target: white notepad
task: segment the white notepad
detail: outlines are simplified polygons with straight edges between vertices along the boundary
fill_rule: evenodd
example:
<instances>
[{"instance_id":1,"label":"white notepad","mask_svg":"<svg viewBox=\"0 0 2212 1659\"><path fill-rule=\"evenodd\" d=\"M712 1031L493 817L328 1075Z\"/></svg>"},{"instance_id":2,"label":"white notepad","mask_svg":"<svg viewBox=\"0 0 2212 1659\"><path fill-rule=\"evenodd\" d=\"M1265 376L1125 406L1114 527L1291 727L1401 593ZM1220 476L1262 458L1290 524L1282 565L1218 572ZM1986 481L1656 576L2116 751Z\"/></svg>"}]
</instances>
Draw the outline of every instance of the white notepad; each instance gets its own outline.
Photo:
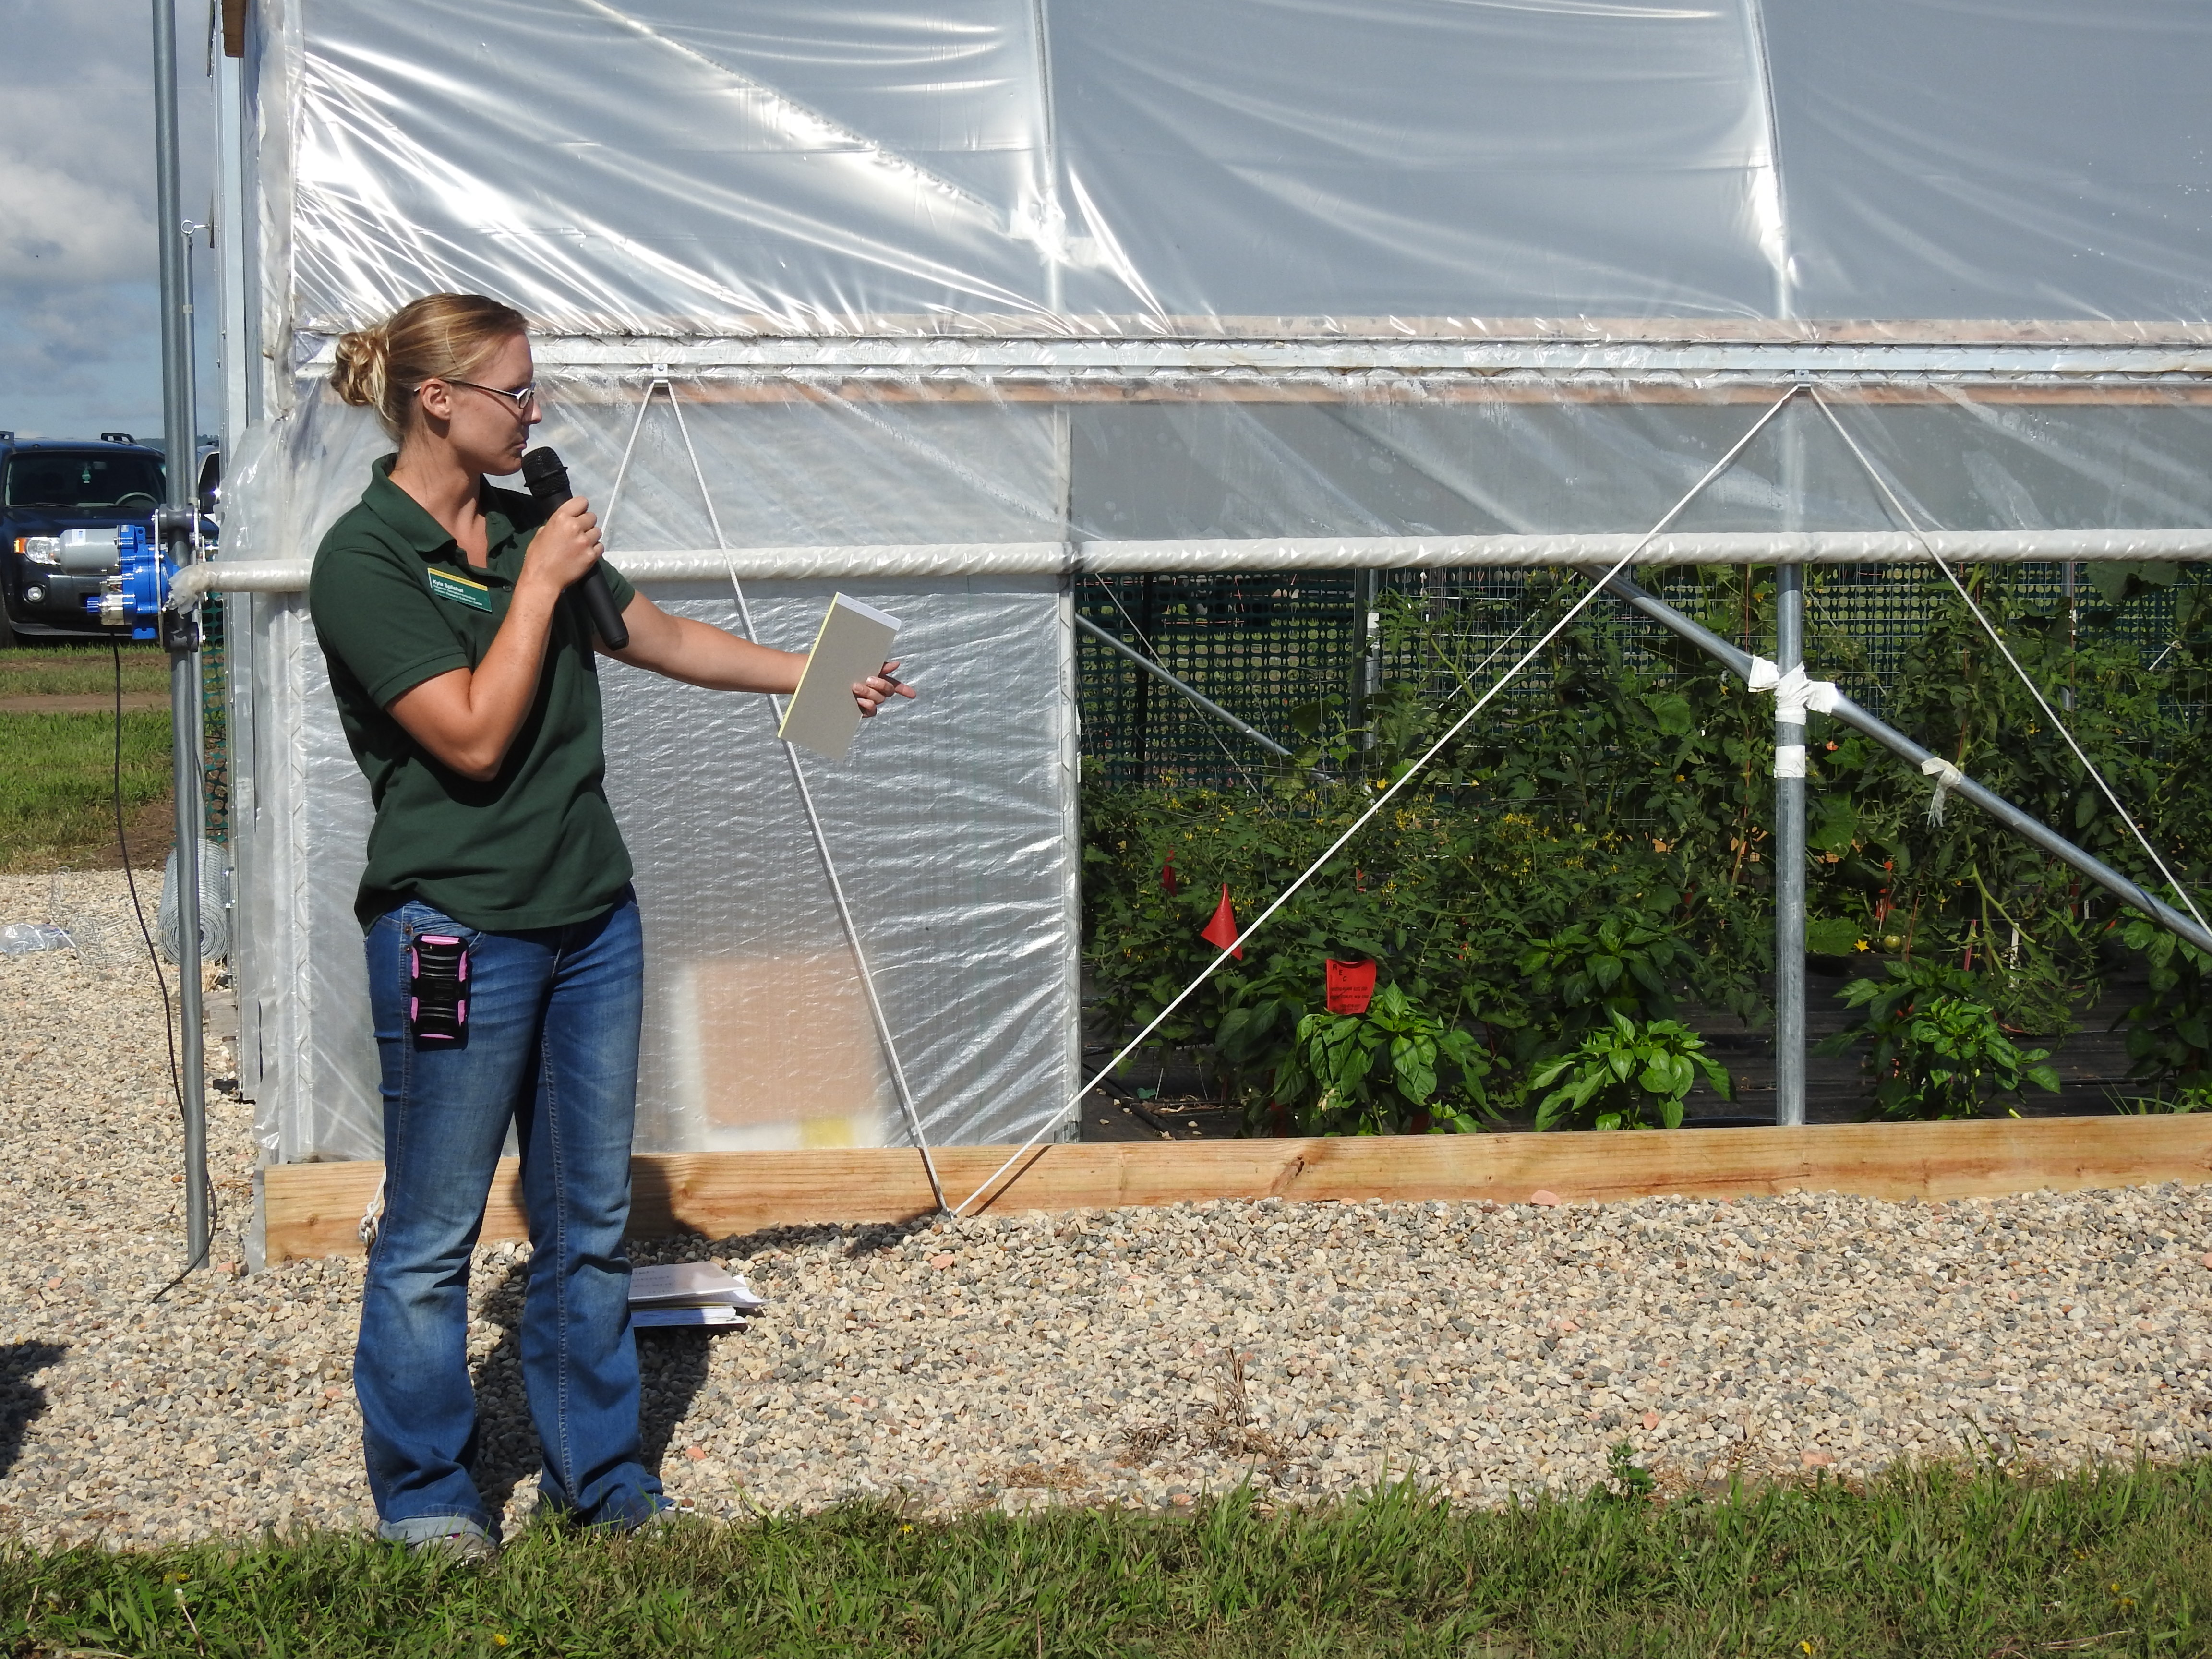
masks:
<instances>
[{"instance_id":1,"label":"white notepad","mask_svg":"<svg viewBox=\"0 0 2212 1659\"><path fill-rule=\"evenodd\" d=\"M835 596L826 612L798 689L787 708L778 735L785 741L803 745L832 761L844 759L862 718L850 687L878 672L890 657L901 621L866 604L840 593Z\"/></svg>"}]
</instances>

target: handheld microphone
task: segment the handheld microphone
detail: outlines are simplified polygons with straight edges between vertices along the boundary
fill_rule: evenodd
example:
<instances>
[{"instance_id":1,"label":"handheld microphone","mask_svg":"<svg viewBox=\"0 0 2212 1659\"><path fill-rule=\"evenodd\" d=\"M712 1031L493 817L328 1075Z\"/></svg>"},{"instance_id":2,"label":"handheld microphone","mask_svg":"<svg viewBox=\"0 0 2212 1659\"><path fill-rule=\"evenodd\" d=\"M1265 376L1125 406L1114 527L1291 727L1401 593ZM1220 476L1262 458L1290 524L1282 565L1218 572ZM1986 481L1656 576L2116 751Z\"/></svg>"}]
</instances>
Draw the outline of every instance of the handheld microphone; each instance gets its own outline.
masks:
<instances>
[{"instance_id":1,"label":"handheld microphone","mask_svg":"<svg viewBox=\"0 0 2212 1659\"><path fill-rule=\"evenodd\" d=\"M592 627L609 650L622 650L630 643L629 633L616 608L600 567L596 563L576 584ZM566 470L554 448L542 446L523 456L521 472L531 494L551 510L569 500L573 495Z\"/></svg>"}]
</instances>

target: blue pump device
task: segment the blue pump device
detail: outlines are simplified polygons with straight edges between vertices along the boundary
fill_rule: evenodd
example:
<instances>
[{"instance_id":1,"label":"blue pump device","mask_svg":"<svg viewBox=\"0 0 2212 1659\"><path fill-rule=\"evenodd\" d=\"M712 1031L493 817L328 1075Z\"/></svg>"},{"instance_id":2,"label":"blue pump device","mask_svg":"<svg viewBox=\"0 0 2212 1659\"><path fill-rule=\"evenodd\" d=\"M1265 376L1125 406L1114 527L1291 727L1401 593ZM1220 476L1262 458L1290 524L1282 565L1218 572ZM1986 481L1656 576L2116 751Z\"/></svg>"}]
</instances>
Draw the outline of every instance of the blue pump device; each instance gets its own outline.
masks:
<instances>
[{"instance_id":1,"label":"blue pump device","mask_svg":"<svg viewBox=\"0 0 2212 1659\"><path fill-rule=\"evenodd\" d=\"M159 617L167 603L176 568L143 526L126 525L117 528L118 569L104 581L101 593L84 598L85 609L106 627L130 627L134 641L152 641L160 637Z\"/></svg>"}]
</instances>

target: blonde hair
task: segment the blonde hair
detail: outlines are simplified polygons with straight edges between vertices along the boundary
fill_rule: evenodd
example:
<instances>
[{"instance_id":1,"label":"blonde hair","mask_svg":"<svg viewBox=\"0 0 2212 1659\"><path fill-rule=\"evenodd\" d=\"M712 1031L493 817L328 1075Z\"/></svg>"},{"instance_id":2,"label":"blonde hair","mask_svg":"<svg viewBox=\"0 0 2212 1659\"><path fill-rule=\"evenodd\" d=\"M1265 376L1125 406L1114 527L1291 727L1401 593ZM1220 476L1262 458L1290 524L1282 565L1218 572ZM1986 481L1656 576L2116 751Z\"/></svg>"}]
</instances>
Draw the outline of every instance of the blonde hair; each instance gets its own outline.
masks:
<instances>
[{"instance_id":1,"label":"blonde hair","mask_svg":"<svg viewBox=\"0 0 2212 1659\"><path fill-rule=\"evenodd\" d=\"M349 404L372 408L392 438L404 441L420 409L414 394L425 380L466 379L506 340L526 331L526 318L512 307L483 295L444 293L424 295L406 304L380 326L345 333L338 341L331 382L340 398Z\"/></svg>"}]
</instances>

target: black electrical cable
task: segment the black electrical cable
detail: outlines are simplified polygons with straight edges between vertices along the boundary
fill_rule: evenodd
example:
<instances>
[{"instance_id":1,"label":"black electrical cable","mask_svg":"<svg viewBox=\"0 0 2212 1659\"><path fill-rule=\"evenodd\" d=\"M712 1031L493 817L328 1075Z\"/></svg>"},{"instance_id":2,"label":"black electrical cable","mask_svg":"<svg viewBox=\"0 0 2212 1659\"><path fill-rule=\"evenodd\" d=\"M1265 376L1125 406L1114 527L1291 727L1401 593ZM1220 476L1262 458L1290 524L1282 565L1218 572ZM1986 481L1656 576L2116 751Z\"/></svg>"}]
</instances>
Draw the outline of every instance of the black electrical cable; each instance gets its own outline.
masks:
<instances>
[{"instance_id":1,"label":"black electrical cable","mask_svg":"<svg viewBox=\"0 0 2212 1659\"><path fill-rule=\"evenodd\" d=\"M185 1116L172 1002L159 956L143 914L127 842L121 785L124 721L123 673L118 640L110 638L114 676L114 732L112 795L119 854L134 913L161 999L170 1080L181 1127ZM194 1270L208 1264L208 1253L204 1250L149 1298L158 1302ZM210 1208L210 1249L216 1222L217 1200L212 1179L206 1182L206 1195ZM192 967L197 970L198 951L192 951ZM180 937L179 957L185 954Z\"/></svg>"}]
</instances>

